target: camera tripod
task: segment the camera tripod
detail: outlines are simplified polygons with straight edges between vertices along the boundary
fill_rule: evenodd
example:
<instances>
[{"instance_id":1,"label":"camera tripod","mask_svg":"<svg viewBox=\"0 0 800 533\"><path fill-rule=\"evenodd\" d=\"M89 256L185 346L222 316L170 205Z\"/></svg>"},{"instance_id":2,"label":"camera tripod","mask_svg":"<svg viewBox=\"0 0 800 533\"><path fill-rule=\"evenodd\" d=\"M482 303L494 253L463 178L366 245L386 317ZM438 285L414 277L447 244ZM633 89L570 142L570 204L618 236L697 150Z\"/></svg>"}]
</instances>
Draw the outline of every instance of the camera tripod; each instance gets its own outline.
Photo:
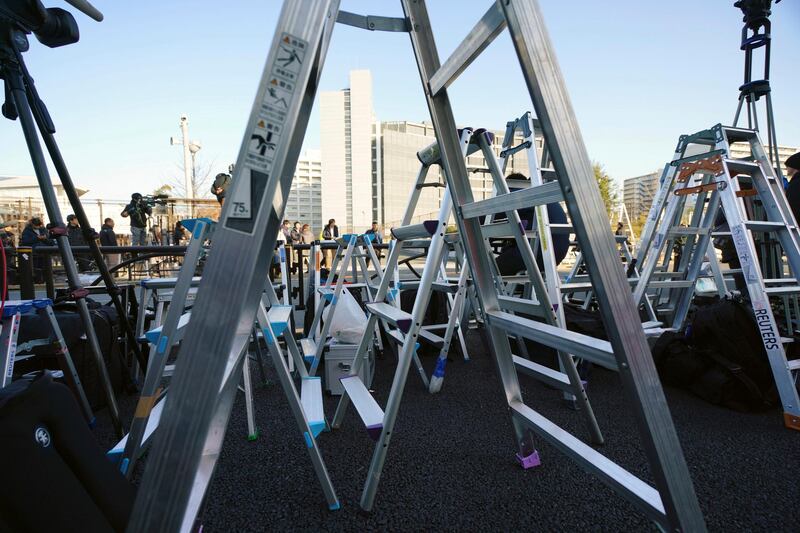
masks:
<instances>
[{"instance_id":1,"label":"camera tripod","mask_svg":"<svg viewBox=\"0 0 800 533\"><path fill-rule=\"evenodd\" d=\"M96 365L114 427L120 438L124 433L114 393L85 298L89 292L81 286L74 257L68 241L67 234L42 149L37 134L37 127L44 141L91 251L133 350L142 368L146 368L146 363L140 351L133 332L125 318L126 314L118 296L119 292L106 266L54 137L55 128L44 104L38 96L33 81L23 61L22 53L28 49L28 39L25 32L10 20L0 18L0 78L4 79L5 101L2 110L5 117L11 120L19 118L50 222L48 226L51 235L56 239L69 284L69 297L75 301L83 324L85 334Z\"/></svg>"}]
</instances>

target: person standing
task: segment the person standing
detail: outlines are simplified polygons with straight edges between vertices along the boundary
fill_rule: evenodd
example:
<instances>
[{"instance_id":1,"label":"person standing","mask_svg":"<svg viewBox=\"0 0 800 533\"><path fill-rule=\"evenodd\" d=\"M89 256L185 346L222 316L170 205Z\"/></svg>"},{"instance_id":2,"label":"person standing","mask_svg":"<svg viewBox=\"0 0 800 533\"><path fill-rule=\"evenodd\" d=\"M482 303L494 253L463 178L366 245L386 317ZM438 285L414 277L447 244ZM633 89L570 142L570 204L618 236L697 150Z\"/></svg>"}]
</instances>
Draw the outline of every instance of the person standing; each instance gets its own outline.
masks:
<instances>
[{"instance_id":1,"label":"person standing","mask_svg":"<svg viewBox=\"0 0 800 533\"><path fill-rule=\"evenodd\" d=\"M339 229L335 222L335 219L330 219L328 223L323 230L322 237L323 239L328 241L333 240L339 237ZM323 253L325 264L329 269L332 265L336 248L328 248L323 250Z\"/></svg>"},{"instance_id":2,"label":"person standing","mask_svg":"<svg viewBox=\"0 0 800 533\"><path fill-rule=\"evenodd\" d=\"M118 246L117 239L114 229L114 221L110 218L106 218L103 225L101 226L100 237L100 245L104 247L114 247ZM120 253L105 253L103 255L109 269L111 269L120 263Z\"/></svg>"},{"instance_id":3,"label":"person standing","mask_svg":"<svg viewBox=\"0 0 800 533\"><path fill-rule=\"evenodd\" d=\"M314 242L315 238L309 224L303 224L301 230L301 242L304 244L311 244Z\"/></svg>"},{"instance_id":4,"label":"person standing","mask_svg":"<svg viewBox=\"0 0 800 533\"><path fill-rule=\"evenodd\" d=\"M50 246L56 244L48 237L48 233L41 218L37 217L33 217L24 229L18 245L30 247L34 250L33 256L34 276L35 283L43 281L44 277L43 273L46 259L43 254L35 254L35 248L42 246Z\"/></svg>"},{"instance_id":5,"label":"person standing","mask_svg":"<svg viewBox=\"0 0 800 533\"><path fill-rule=\"evenodd\" d=\"M292 244L300 244L302 241L302 226L299 221L295 221L295 222L291 231L291 240Z\"/></svg>"},{"instance_id":6,"label":"person standing","mask_svg":"<svg viewBox=\"0 0 800 533\"><path fill-rule=\"evenodd\" d=\"M5 224L2 231L0 231L0 244L5 248L15 248L15 236L13 232L13 227L9 224Z\"/></svg>"},{"instance_id":7,"label":"person standing","mask_svg":"<svg viewBox=\"0 0 800 533\"><path fill-rule=\"evenodd\" d=\"M382 234L376 221L373 221L370 229L368 229L364 234L370 235L374 235L374 239L373 244L382 244Z\"/></svg>"},{"instance_id":8,"label":"person standing","mask_svg":"<svg viewBox=\"0 0 800 533\"><path fill-rule=\"evenodd\" d=\"M786 197L796 221L800 221L800 151L786 159L785 164L787 171L787 177L790 181L786 190Z\"/></svg>"},{"instance_id":9,"label":"person standing","mask_svg":"<svg viewBox=\"0 0 800 533\"><path fill-rule=\"evenodd\" d=\"M152 208L145 204L140 193L133 193L131 197L131 201L121 213L121 217L130 217L131 237L131 246L142 246L146 245L147 233L147 217L152 214Z\"/></svg>"},{"instance_id":10,"label":"person standing","mask_svg":"<svg viewBox=\"0 0 800 533\"><path fill-rule=\"evenodd\" d=\"M70 246L72 248L79 246L87 246L83 233L76 215L72 214L67 216L67 235ZM74 255L79 272L84 272L90 269L90 264L91 262L85 253L79 252L75 252Z\"/></svg>"}]
</instances>

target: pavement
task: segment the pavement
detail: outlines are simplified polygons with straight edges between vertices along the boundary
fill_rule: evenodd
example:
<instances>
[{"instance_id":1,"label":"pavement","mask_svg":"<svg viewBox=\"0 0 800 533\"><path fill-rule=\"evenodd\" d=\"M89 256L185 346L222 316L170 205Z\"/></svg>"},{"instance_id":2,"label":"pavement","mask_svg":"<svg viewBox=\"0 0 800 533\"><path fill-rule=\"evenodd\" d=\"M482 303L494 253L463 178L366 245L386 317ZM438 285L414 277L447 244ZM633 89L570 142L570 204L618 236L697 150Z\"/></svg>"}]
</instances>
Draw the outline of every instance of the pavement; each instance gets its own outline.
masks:
<instances>
[{"instance_id":1,"label":"pavement","mask_svg":"<svg viewBox=\"0 0 800 533\"><path fill-rule=\"evenodd\" d=\"M374 445L351 407L341 429L321 434L318 441L343 508L329 512L304 445L272 368L268 366L268 384L256 386L254 397L260 437L251 443L247 438L244 398L240 392L232 412L224 445L202 515L203 531L320 531L435 530L640 531L656 528L618 495L552 447L539 441L542 466L525 471L517 465L511 421L493 361L475 331L467 334L471 362L458 357L449 362L443 388L439 395L429 395L416 373L410 371L373 512L361 512L359 502ZM783 428L780 412L739 413L710 405L682 390L666 389L666 395L709 531L796 531L800 530L799 434ZM625 401L617 374L597 368L591 374L587 391L607 442L598 449L638 476L652 482L638 435L632 407ZM580 414L565 407L559 393L521 375L525 403L584 440L588 435ZM397 359L389 354L378 359L374 385L376 401L385 406ZM96 434L104 446L113 443L107 416L101 413ZM128 421L136 398L128 397L119 402ZM325 396L326 414L331 418L338 398ZM423 361L429 373L436 361L429 357ZM147 462L145 457L137 469L137 480Z\"/></svg>"}]
</instances>

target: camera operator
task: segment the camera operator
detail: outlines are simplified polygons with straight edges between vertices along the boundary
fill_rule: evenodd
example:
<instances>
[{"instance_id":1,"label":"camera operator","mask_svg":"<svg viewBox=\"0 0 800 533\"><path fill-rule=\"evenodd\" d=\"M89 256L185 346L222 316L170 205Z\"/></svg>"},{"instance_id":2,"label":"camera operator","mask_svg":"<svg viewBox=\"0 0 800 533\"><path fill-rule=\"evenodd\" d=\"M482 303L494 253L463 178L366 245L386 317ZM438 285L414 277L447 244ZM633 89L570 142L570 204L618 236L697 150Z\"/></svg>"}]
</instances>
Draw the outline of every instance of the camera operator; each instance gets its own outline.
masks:
<instances>
[{"instance_id":1,"label":"camera operator","mask_svg":"<svg viewBox=\"0 0 800 533\"><path fill-rule=\"evenodd\" d=\"M211 191L216 197L220 205L223 205L227 190L231 182L231 176L228 174L222 173L217 174L213 183L212 182Z\"/></svg>"},{"instance_id":2,"label":"camera operator","mask_svg":"<svg viewBox=\"0 0 800 533\"><path fill-rule=\"evenodd\" d=\"M121 213L121 217L130 217L131 237L132 238L131 245L146 245L147 233L147 217L152 214L152 208L143 201L143 196L139 193L132 193L132 200Z\"/></svg>"}]
</instances>

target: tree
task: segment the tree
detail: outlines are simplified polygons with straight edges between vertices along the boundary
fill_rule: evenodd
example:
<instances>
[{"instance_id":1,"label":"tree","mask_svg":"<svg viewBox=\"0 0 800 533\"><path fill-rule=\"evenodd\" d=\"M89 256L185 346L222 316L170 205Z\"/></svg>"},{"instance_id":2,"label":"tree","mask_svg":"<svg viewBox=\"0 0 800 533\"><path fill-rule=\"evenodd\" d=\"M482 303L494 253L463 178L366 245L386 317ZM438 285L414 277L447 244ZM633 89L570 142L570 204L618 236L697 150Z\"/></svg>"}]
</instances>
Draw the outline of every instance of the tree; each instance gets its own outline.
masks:
<instances>
[{"instance_id":1,"label":"tree","mask_svg":"<svg viewBox=\"0 0 800 533\"><path fill-rule=\"evenodd\" d=\"M618 198L618 192L615 184L613 180L605 171L603 167L600 163L594 162L593 165L594 174L606 209L607 214L610 218L613 207L617 204Z\"/></svg>"},{"instance_id":2,"label":"tree","mask_svg":"<svg viewBox=\"0 0 800 533\"><path fill-rule=\"evenodd\" d=\"M173 189L173 186L168 184L164 184L153 190L152 194L153 196L164 195L170 195Z\"/></svg>"},{"instance_id":3,"label":"tree","mask_svg":"<svg viewBox=\"0 0 800 533\"><path fill-rule=\"evenodd\" d=\"M216 162L205 163L198 155L194 159L194 167L192 171L191 189L193 198L206 198L210 197L211 174ZM179 174L170 178L168 186L172 195L180 197L187 197L187 193L184 181L185 172L183 162L176 165L180 172Z\"/></svg>"}]
</instances>

